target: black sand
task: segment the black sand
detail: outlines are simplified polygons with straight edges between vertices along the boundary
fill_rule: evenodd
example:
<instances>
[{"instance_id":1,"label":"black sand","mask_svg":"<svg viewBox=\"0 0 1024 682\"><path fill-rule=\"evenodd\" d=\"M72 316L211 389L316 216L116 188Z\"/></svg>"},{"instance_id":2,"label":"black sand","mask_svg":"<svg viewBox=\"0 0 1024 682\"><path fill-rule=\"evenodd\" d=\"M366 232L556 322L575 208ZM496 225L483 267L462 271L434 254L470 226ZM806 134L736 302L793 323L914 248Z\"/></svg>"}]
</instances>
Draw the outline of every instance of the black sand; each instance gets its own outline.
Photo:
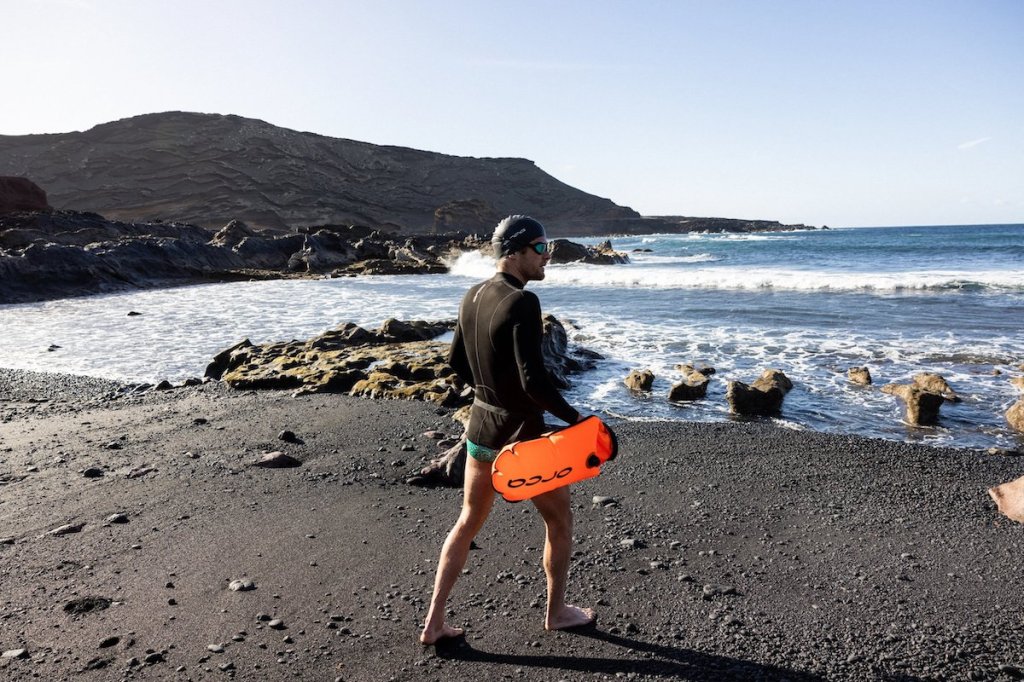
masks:
<instances>
[{"instance_id":1,"label":"black sand","mask_svg":"<svg viewBox=\"0 0 1024 682\"><path fill-rule=\"evenodd\" d=\"M460 427L431 405L319 395L296 398L286 393L239 393L216 384L105 400L118 386L105 382L0 370L0 542L0 611L0 651L26 650L23 658L0 659L2 679L491 680L691 679L1008 680L1024 676L1023 526L999 516L985 489L1024 474L1024 458L787 430L764 424L613 423L622 444L621 456L598 478L574 488L577 545L570 582L570 600L599 611L597 627L572 634L543 632L542 526L530 505L498 502L451 602L451 623L467 627L467 638L434 648L417 644L440 544L458 510L460 491L413 488L402 481L438 450L427 430L457 435ZM282 450L304 462L299 468L269 470L251 466L262 452ZM61 525L85 523L79 533L46 535ZM234 579L252 580L252 591L230 591ZM277 435L291 429L305 444L285 443ZM594 495L614 498L609 507L592 504ZM276 630L259 614L284 621ZM105 522L119 512L128 523Z\"/></svg>"}]
</instances>

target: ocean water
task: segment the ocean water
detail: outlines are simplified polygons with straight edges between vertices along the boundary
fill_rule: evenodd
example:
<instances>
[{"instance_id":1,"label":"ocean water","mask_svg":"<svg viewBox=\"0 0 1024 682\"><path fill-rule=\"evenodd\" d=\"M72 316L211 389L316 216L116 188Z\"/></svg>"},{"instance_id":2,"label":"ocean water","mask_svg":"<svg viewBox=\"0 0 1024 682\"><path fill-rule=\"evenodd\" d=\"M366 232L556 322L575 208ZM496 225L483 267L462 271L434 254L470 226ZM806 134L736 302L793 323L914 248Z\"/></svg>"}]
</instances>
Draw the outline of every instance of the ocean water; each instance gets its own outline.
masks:
<instances>
[{"instance_id":1,"label":"ocean water","mask_svg":"<svg viewBox=\"0 0 1024 682\"><path fill-rule=\"evenodd\" d=\"M776 422L787 427L977 448L1024 448L1024 437L1011 431L1003 414L1019 395L1009 380L1024 373L1024 225L843 229L740 235L710 234L652 235L612 239L615 249L629 253L633 263L615 266L551 265L546 280L529 284L546 309L567 324L571 340L605 356L596 369L576 378L568 398L583 408L631 419L719 421L729 419L725 397L726 380L753 381L766 368L782 369L795 383ZM212 355L244 338L259 342L307 338L348 320L372 328L385 319L454 319L464 289L493 272L493 261L478 254L464 254L447 275L268 281L194 286L0 307L0 366L150 382L200 376ZM905 382L921 370L942 374L964 400L943 406L939 426L919 429L902 423L902 403L877 389L884 383ZM704 402L669 404L668 389L679 378L676 363L704 363L717 369ZM651 395L633 396L621 382L630 369L650 368L657 376ZM874 387L853 386L845 374L853 366L868 366L875 381Z\"/></svg>"}]
</instances>

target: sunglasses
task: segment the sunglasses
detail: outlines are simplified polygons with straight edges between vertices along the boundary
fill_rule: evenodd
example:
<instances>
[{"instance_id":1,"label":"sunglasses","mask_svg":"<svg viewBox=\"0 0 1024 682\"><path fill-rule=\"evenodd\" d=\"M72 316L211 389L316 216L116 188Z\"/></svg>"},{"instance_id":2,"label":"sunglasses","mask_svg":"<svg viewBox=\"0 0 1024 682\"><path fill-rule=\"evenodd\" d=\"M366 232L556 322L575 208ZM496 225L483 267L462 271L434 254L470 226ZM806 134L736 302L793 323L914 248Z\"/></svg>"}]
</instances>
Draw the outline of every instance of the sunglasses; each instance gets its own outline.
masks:
<instances>
[{"instance_id":1,"label":"sunglasses","mask_svg":"<svg viewBox=\"0 0 1024 682\"><path fill-rule=\"evenodd\" d=\"M543 255L549 251L549 243L545 242L539 242L526 245L530 248L538 255Z\"/></svg>"}]
</instances>

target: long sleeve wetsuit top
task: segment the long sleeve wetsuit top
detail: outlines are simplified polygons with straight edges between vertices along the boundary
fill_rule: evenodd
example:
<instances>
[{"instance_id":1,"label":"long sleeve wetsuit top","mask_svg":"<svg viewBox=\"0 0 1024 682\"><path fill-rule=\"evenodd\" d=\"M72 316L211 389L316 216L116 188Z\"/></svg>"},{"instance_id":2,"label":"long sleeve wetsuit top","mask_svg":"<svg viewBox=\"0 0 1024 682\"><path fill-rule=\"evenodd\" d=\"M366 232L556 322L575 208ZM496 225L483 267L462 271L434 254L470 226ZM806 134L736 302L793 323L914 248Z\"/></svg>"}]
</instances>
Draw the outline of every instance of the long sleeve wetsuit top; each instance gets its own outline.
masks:
<instances>
[{"instance_id":1,"label":"long sleeve wetsuit top","mask_svg":"<svg viewBox=\"0 0 1024 682\"><path fill-rule=\"evenodd\" d=\"M467 436L473 443L497 450L510 442L539 436L544 430L543 411L547 411L570 424L578 420L579 413L567 403L551 381L543 361L541 347L543 327L539 300L535 294L524 290L524 284L511 275L499 271L494 277L471 288L463 299L449 355L449 363L463 381L475 388L475 396Z\"/></svg>"}]
</instances>

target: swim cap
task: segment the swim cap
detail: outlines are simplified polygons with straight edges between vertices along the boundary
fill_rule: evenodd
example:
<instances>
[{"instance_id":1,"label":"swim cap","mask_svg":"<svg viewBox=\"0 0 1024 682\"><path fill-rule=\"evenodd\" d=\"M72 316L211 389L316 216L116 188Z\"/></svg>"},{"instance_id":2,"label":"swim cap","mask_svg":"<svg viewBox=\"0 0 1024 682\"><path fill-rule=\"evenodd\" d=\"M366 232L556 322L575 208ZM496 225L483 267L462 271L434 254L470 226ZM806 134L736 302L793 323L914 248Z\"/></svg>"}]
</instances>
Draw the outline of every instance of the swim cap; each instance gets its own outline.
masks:
<instances>
[{"instance_id":1,"label":"swim cap","mask_svg":"<svg viewBox=\"0 0 1024 682\"><path fill-rule=\"evenodd\" d=\"M531 217L520 215L514 215L507 217L498 223L494 231L491 241L496 255L500 258L516 252L530 244L534 239L546 237L545 229L541 223Z\"/></svg>"}]
</instances>

